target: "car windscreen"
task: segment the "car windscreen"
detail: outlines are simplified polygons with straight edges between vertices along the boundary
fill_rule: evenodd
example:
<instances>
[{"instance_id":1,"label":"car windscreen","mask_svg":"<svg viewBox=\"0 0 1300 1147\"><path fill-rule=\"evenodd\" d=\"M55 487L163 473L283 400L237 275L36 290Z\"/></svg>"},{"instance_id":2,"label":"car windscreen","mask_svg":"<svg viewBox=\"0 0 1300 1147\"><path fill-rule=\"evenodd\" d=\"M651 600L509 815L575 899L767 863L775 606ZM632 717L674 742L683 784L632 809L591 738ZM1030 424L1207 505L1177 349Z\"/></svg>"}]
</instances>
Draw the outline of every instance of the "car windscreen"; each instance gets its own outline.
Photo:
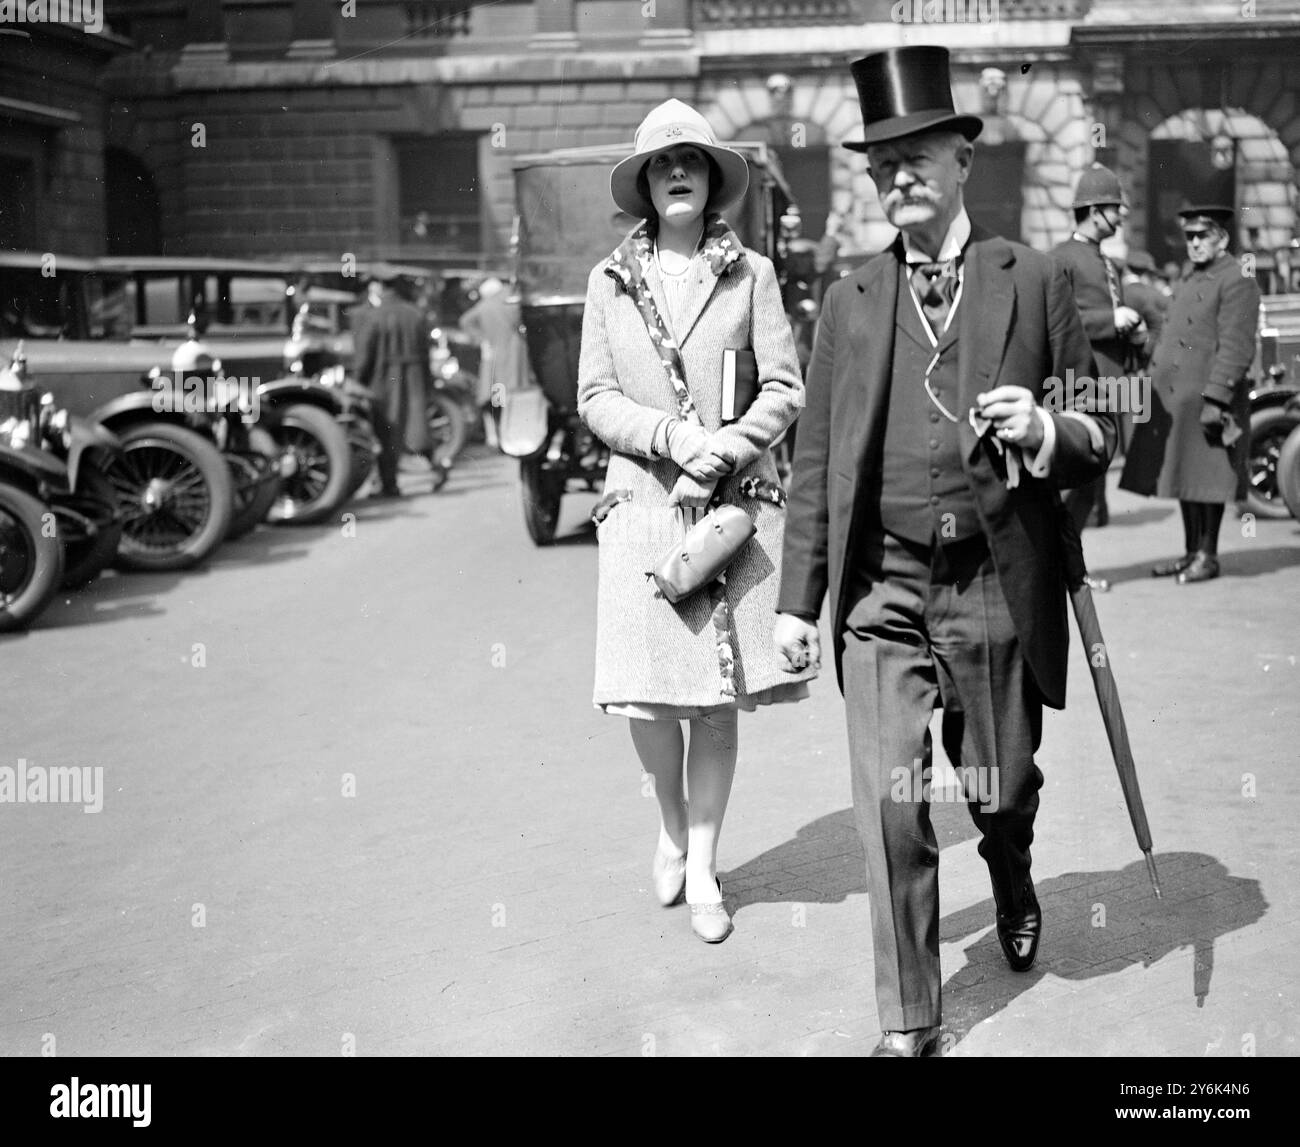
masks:
<instances>
[{"instance_id":1,"label":"car windscreen","mask_svg":"<svg viewBox=\"0 0 1300 1147\"><path fill-rule=\"evenodd\" d=\"M191 312L195 314L200 330L250 336L288 332L291 315L290 283L284 275L247 275L186 270L147 270L100 271L90 277L89 288L92 337L116 338L184 335Z\"/></svg>"},{"instance_id":2,"label":"car windscreen","mask_svg":"<svg viewBox=\"0 0 1300 1147\"><path fill-rule=\"evenodd\" d=\"M524 300L585 295L587 278L593 267L608 257L638 221L617 208L610 198L609 178L612 167L607 163L565 163L552 166L541 164L516 170L516 205L519 216L519 287ZM764 232L765 207L762 181L751 165L750 189L745 199L724 214L744 245L753 247ZM762 251L766 245L759 241L756 248Z\"/></svg>"}]
</instances>

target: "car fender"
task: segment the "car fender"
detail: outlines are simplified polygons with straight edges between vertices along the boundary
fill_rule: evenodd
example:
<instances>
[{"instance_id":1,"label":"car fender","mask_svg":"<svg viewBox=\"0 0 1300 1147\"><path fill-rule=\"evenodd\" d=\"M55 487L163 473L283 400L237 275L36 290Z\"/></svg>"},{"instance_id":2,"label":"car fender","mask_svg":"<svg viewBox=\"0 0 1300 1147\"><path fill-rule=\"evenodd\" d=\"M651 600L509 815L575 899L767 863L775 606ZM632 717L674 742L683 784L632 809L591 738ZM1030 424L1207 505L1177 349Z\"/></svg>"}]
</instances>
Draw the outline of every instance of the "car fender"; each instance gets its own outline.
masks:
<instances>
[{"instance_id":1,"label":"car fender","mask_svg":"<svg viewBox=\"0 0 1300 1147\"><path fill-rule=\"evenodd\" d=\"M71 489L77 489L77 478L82 460L89 454L99 450L111 458L122 452L122 443L119 437L103 425L78 416L72 416L69 420L69 444L67 462L68 482Z\"/></svg>"},{"instance_id":2,"label":"car fender","mask_svg":"<svg viewBox=\"0 0 1300 1147\"><path fill-rule=\"evenodd\" d=\"M1300 386L1283 385L1259 388L1251 391L1249 397L1250 408L1252 412L1286 405L1300 398Z\"/></svg>"},{"instance_id":3,"label":"car fender","mask_svg":"<svg viewBox=\"0 0 1300 1147\"><path fill-rule=\"evenodd\" d=\"M257 393L263 409L279 407L304 403L315 406L336 417L342 412L342 404L338 395L329 387L299 377L287 376L260 384Z\"/></svg>"},{"instance_id":4,"label":"car fender","mask_svg":"<svg viewBox=\"0 0 1300 1147\"><path fill-rule=\"evenodd\" d=\"M186 419L183 411L160 408L155 404L155 392L142 390L120 395L92 411L88 417L89 421L97 423L112 430L146 421L169 421L186 426Z\"/></svg>"},{"instance_id":5,"label":"car fender","mask_svg":"<svg viewBox=\"0 0 1300 1147\"><path fill-rule=\"evenodd\" d=\"M30 447L19 450L7 445L0 445L0 481L7 481L23 489L38 493L41 485L53 485L60 488L68 488L68 469L62 461L43 450Z\"/></svg>"}]
</instances>

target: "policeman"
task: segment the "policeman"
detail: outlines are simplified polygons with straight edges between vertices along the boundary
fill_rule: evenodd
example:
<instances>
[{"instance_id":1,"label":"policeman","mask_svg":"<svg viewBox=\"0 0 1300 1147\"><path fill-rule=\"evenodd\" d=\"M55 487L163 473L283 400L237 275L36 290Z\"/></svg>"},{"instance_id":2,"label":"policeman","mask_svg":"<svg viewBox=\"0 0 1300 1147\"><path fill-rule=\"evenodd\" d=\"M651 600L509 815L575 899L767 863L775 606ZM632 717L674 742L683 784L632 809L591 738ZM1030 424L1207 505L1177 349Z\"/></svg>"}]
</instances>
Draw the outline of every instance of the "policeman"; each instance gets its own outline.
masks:
<instances>
[{"instance_id":1,"label":"policeman","mask_svg":"<svg viewBox=\"0 0 1300 1147\"><path fill-rule=\"evenodd\" d=\"M1180 500L1185 538L1185 555L1153 567L1152 576L1173 576L1180 585L1218 578L1217 542L1225 505L1245 492L1249 409L1247 373L1254 357L1261 294L1253 276L1229 254L1230 230L1236 220L1233 207L1211 203L1186 206L1178 212L1191 264L1176 287L1151 364L1153 393L1165 413L1136 428L1120 485L1127 490Z\"/></svg>"},{"instance_id":2,"label":"policeman","mask_svg":"<svg viewBox=\"0 0 1300 1147\"><path fill-rule=\"evenodd\" d=\"M1063 267L1071 285L1096 362L1096 376L1113 378L1127 375L1132 343L1145 338L1146 328L1140 313L1125 304L1122 281L1117 263L1101 252L1101 243L1117 234L1127 211L1126 197L1115 172L1096 162L1080 176L1073 200L1075 230L1071 238L1053 249L1051 255ZM1080 532L1095 508L1098 526L1107 524L1108 516L1105 494L1105 475L1067 492L1063 501ZM1094 590L1104 590L1110 587L1103 579L1088 579Z\"/></svg>"}]
</instances>

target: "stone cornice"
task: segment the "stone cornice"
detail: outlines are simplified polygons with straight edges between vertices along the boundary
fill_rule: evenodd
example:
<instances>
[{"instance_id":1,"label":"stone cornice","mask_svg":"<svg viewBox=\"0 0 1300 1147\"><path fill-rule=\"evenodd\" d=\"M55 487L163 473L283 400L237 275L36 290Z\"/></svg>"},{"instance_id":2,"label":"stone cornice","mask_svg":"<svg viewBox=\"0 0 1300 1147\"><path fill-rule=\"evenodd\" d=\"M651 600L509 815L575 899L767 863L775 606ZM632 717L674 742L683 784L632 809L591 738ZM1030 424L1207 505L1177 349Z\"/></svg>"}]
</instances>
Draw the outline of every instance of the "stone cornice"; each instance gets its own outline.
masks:
<instances>
[{"instance_id":1,"label":"stone cornice","mask_svg":"<svg viewBox=\"0 0 1300 1147\"><path fill-rule=\"evenodd\" d=\"M924 41L939 42L948 48L954 61L972 58L1003 58L1017 51L1032 51L1036 60L1052 50L1067 52L1075 22L1067 20L1003 20L986 23L957 23L871 22L862 24L781 28L715 29L695 31L696 50L707 63L717 59L750 59L754 57L826 55L838 58L860 56L870 52Z\"/></svg>"},{"instance_id":2,"label":"stone cornice","mask_svg":"<svg viewBox=\"0 0 1300 1147\"><path fill-rule=\"evenodd\" d=\"M1295 50L1295 40L1300 34L1300 15L1289 17L1277 17L1182 23L1119 23L1111 25L1079 25L1074 28L1070 43L1080 48L1101 47L1111 48L1168 44L1184 48L1201 47L1208 53L1218 54L1238 49L1242 43L1266 41L1276 43L1279 50L1291 55Z\"/></svg>"},{"instance_id":3,"label":"stone cornice","mask_svg":"<svg viewBox=\"0 0 1300 1147\"><path fill-rule=\"evenodd\" d=\"M422 58L364 58L324 61L308 60L238 61L208 67L177 64L170 74L175 90L222 90L317 86L378 86L412 84L481 84L574 82L615 80L628 81L691 77L699 74L699 56L693 52L643 53L607 53L586 52L573 54L463 55Z\"/></svg>"}]
</instances>

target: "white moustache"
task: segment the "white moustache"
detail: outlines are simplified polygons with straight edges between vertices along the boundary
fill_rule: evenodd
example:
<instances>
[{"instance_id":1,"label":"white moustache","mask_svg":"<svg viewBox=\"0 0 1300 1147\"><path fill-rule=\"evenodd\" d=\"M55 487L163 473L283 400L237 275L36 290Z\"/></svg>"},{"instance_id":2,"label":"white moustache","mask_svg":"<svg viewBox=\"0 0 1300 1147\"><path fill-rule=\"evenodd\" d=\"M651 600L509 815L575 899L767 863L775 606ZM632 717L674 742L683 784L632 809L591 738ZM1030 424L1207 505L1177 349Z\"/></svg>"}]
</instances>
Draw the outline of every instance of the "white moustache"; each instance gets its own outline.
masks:
<instances>
[{"instance_id":1,"label":"white moustache","mask_svg":"<svg viewBox=\"0 0 1300 1147\"><path fill-rule=\"evenodd\" d=\"M924 195L906 194L898 192L887 196L884 205L887 209L894 206L911 206L924 205L933 206L937 205L937 199Z\"/></svg>"}]
</instances>

